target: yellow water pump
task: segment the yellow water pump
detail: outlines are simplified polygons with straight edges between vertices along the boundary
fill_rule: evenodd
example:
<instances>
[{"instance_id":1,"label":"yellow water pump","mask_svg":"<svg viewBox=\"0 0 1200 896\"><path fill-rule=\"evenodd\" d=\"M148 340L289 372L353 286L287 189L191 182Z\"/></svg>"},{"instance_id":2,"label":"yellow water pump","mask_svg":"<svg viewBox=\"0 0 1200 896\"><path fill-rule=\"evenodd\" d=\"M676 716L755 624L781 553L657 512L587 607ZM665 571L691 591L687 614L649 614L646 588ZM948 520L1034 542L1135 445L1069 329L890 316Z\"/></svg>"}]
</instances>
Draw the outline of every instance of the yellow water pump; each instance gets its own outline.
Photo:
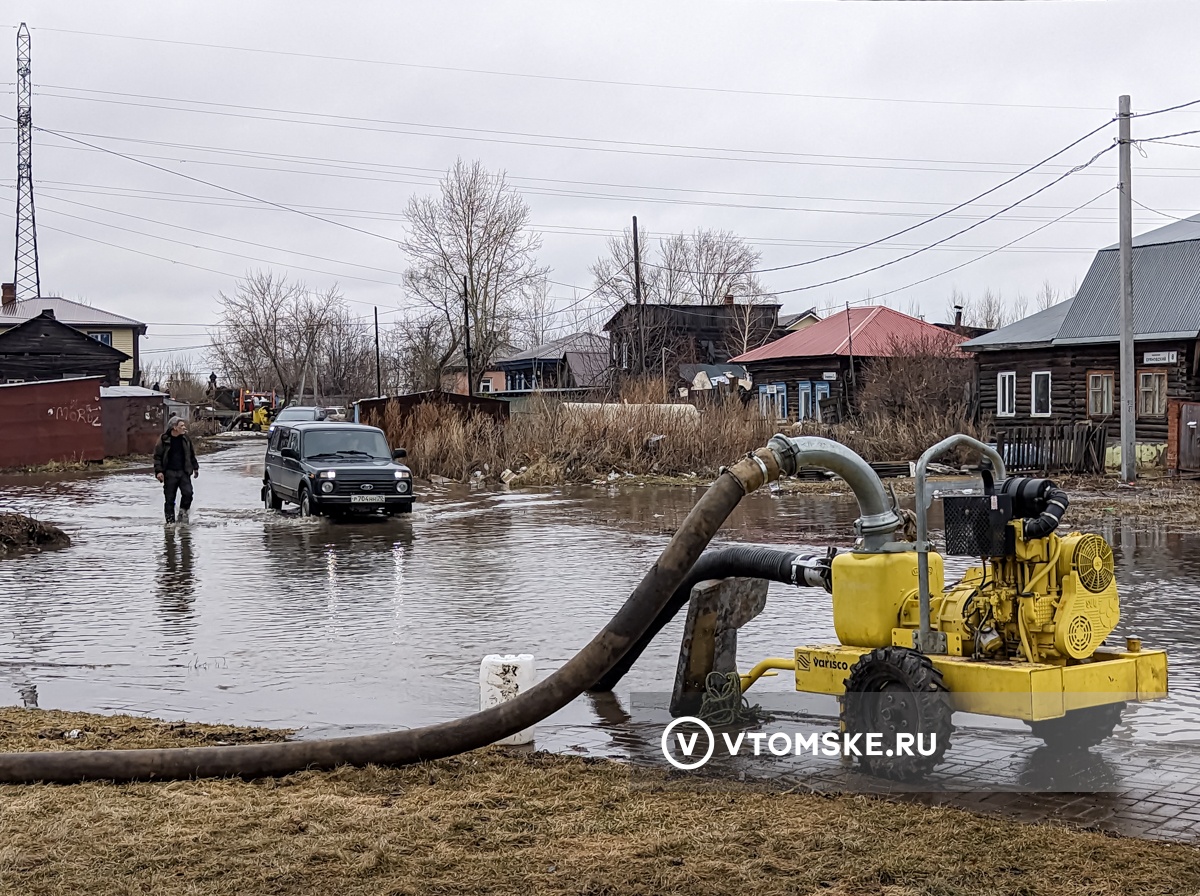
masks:
<instances>
[{"instance_id":1,"label":"yellow water pump","mask_svg":"<svg viewBox=\"0 0 1200 896\"><path fill-rule=\"evenodd\" d=\"M875 497L857 525L860 537L852 550L822 558L802 557L804 583L823 585L831 593L837 644L796 647L792 659L767 659L742 677L743 690L769 669L795 669L796 690L834 695L840 698L842 727L849 733L936 734L937 748L923 756L860 757L869 771L893 778L917 778L940 762L950 741L952 712L963 711L1023 720L1051 748L1091 748L1112 733L1127 703L1164 698L1167 692L1167 659L1164 651L1142 649L1139 639L1129 637L1123 645L1106 644L1121 618L1112 547L1098 534L1058 531L1069 497L1049 479L1005 476L1003 461L993 447L959 435L930 448L916 465L916 538L900 536L897 509L885 512L879 508L877 482L861 458L836 458L860 497ZM945 585L943 556L933 550L925 511L931 502L924 470L936 455L963 443L982 452L992 463L983 469L982 493L942 497L946 554L980 558L957 582Z\"/></svg>"}]
</instances>

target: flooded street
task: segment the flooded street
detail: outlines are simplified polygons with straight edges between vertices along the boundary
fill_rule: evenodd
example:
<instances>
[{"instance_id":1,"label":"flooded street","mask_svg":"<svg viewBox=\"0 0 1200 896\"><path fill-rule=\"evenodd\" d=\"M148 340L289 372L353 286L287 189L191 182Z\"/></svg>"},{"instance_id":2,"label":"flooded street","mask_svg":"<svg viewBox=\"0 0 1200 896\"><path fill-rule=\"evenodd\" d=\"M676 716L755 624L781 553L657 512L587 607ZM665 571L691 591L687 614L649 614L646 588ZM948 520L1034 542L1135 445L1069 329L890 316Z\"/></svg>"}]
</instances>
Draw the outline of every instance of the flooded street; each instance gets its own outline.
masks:
<instances>
[{"instance_id":1,"label":"flooded street","mask_svg":"<svg viewBox=\"0 0 1200 896\"><path fill-rule=\"evenodd\" d=\"M75 543L64 551L0 560L0 688L7 703L206 721L304 728L307 735L409 727L454 718L478 709L478 663L486 653L534 653L543 677L580 649L623 602L699 495L699 490L663 487L616 489L586 487L521 493L423 485L412 519L340 524L267 512L258 502L264 444L258 441L202 458L191 525L175 530L163 526L161 488L148 470L60 478L48 483L17 479L0 480L5 505L64 527ZM1137 634L1147 646L1170 650L1171 698L1128 713L1121 737L1200 741L1200 622L1200 536L1149 533L1099 528L1114 546L1124 604L1118 635ZM787 546L847 545L856 506L852 499L761 493L745 499L718 539ZM787 655L795 644L833 639L829 595L772 584L766 611L739 634L742 667L768 655ZM623 682L619 699L637 691L668 691L674 676L682 613ZM584 697L554 718L551 725L589 725L607 712ZM792 690L787 675L762 681L751 695L781 697ZM948 575L966 565L948 563Z\"/></svg>"}]
</instances>

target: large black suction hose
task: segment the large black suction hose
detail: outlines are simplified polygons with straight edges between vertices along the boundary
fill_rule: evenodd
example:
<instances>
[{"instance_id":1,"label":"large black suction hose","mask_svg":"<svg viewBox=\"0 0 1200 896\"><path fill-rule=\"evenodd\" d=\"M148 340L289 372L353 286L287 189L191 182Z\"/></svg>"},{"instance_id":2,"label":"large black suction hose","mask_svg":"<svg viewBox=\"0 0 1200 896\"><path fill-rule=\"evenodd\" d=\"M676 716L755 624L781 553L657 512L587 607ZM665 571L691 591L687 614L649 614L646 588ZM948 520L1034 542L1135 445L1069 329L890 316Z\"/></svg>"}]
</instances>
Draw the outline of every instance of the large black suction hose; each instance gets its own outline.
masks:
<instances>
[{"instance_id":1,"label":"large black suction hose","mask_svg":"<svg viewBox=\"0 0 1200 896\"><path fill-rule=\"evenodd\" d=\"M648 647L654 638L689 601L692 589L699 583L707 580L737 577L755 578L795 585L819 586L830 590L827 566L822 568L826 555L808 555L793 551L747 546L730 546L707 552L700 557L654 621L623 657L588 690L595 692L611 692Z\"/></svg>"},{"instance_id":2,"label":"large black suction hose","mask_svg":"<svg viewBox=\"0 0 1200 896\"><path fill-rule=\"evenodd\" d=\"M760 548L730 547L704 555L677 589L658 617L626 655L617 661L590 689L596 692L611 691L627 673L655 636L689 600L692 587L703 580L733 577L753 577L800 585L822 586L831 591L828 568L822 569L823 557L804 556L791 552ZM862 550L879 550L902 527L903 521L890 501L879 477L866 461L846 446L821 437L787 437L777 434L768 444L780 458L785 472L793 474L802 466L815 466L836 472L849 484L859 504L860 514L857 526L863 537Z\"/></svg>"},{"instance_id":3,"label":"large black suction hose","mask_svg":"<svg viewBox=\"0 0 1200 896\"><path fill-rule=\"evenodd\" d=\"M167 780L235 776L247 778L286 774L306 769L329 769L345 764L360 766L372 763L396 766L450 756L483 747L522 730L553 714L594 684L651 626L720 526L744 495L781 475L777 452L764 447L723 472L697 503L645 577L607 625L580 652L542 682L512 700L460 719L412 730L342 738L222 747L20 753L0 754L0 783Z\"/></svg>"}]
</instances>

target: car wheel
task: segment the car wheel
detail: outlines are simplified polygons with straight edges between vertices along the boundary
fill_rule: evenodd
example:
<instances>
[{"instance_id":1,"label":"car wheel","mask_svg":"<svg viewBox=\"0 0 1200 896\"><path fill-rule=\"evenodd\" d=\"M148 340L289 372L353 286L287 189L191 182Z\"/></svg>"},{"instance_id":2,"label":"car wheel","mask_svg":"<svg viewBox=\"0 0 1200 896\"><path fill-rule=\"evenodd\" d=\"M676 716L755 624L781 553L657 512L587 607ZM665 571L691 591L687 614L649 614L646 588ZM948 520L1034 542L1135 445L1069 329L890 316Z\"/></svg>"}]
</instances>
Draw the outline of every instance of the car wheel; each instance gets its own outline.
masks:
<instances>
[{"instance_id":1,"label":"car wheel","mask_svg":"<svg viewBox=\"0 0 1200 896\"><path fill-rule=\"evenodd\" d=\"M302 488L299 501L299 515L303 517L309 517L315 515L312 499L311 495L307 488Z\"/></svg>"},{"instance_id":2,"label":"car wheel","mask_svg":"<svg viewBox=\"0 0 1200 896\"><path fill-rule=\"evenodd\" d=\"M272 486L269 481L264 485L263 492L263 497L264 507L269 510L278 511L282 511L283 501L275 493Z\"/></svg>"}]
</instances>

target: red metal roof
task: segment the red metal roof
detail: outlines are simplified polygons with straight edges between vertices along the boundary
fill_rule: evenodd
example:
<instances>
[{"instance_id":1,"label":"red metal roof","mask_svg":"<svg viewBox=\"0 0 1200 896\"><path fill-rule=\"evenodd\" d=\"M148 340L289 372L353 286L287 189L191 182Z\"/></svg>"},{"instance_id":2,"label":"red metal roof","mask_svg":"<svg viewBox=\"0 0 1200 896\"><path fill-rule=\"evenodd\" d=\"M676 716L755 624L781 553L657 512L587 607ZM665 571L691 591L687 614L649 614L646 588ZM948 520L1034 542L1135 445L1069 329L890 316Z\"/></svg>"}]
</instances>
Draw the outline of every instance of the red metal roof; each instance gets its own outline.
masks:
<instances>
[{"instance_id":1,"label":"red metal roof","mask_svg":"<svg viewBox=\"0 0 1200 896\"><path fill-rule=\"evenodd\" d=\"M866 306L851 308L825 318L814 324L732 359L736 363L795 358L840 356L871 357L887 357L893 355L898 346L916 341L933 340L946 343L948 351L957 354L955 347L966 338L942 328L884 306Z\"/></svg>"}]
</instances>

